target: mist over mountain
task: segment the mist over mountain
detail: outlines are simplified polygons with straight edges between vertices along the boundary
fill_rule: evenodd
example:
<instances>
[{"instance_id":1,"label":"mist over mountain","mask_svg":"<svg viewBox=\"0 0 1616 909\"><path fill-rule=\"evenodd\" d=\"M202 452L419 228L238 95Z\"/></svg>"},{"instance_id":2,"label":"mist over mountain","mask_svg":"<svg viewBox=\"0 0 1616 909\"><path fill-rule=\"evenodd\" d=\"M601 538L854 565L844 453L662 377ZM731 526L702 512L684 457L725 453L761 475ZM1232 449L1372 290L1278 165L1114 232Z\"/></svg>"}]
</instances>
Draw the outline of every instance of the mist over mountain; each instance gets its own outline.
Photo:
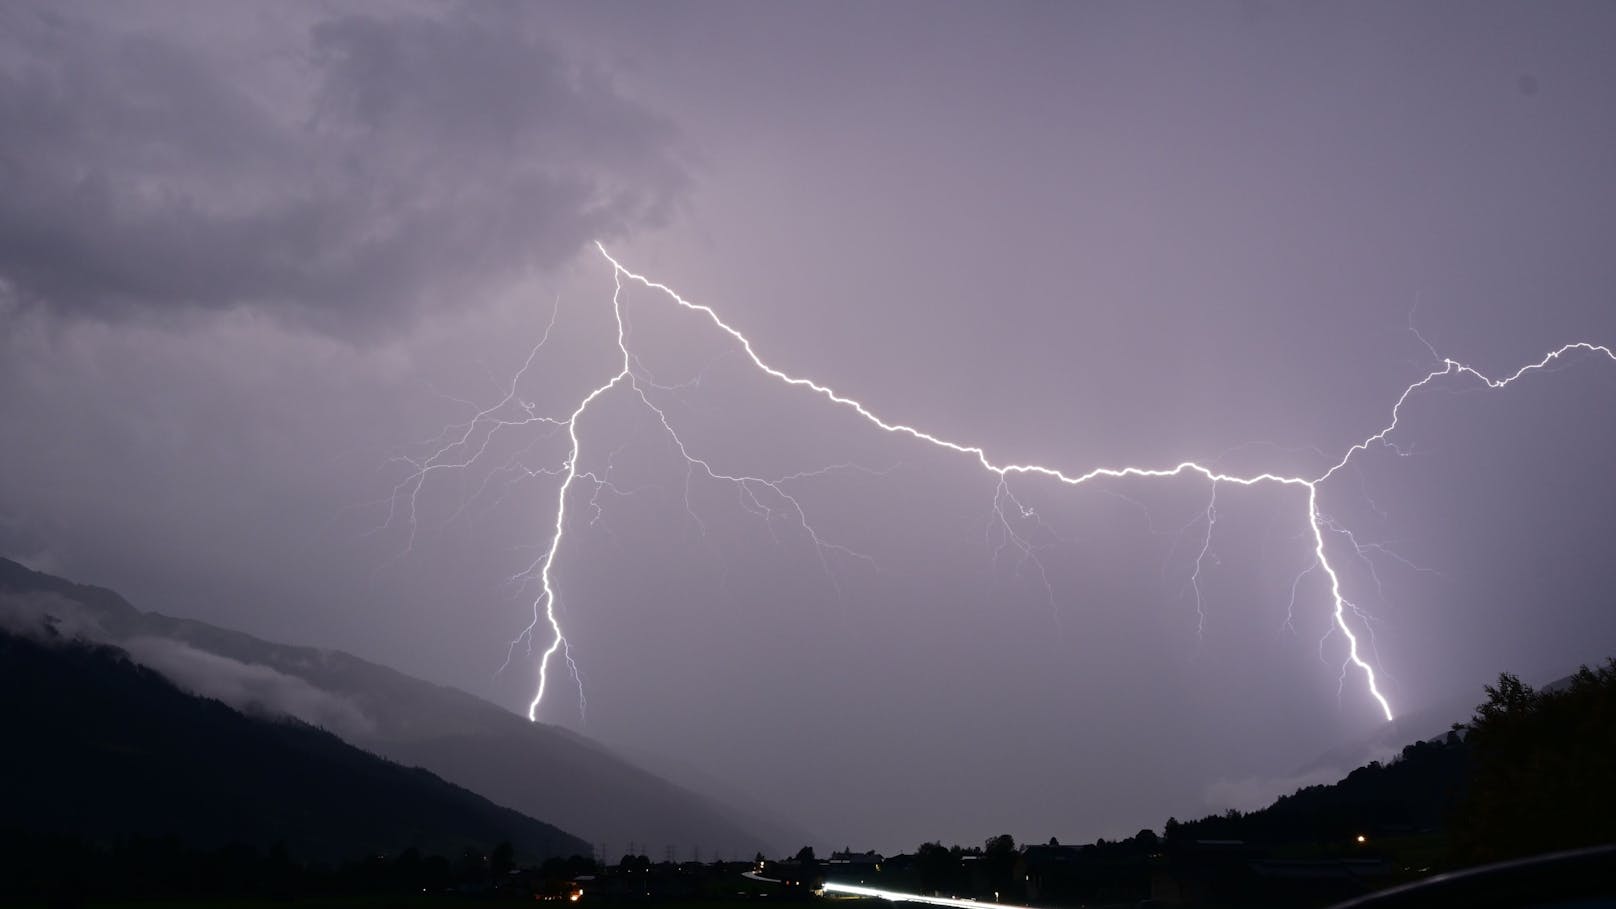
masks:
<instances>
[{"instance_id":1,"label":"mist over mountain","mask_svg":"<svg viewBox=\"0 0 1616 909\"><path fill-rule=\"evenodd\" d=\"M412 847L436 854L483 853L504 841L527 861L587 852L589 844L555 827L503 807L425 771L401 766L346 744L332 734L293 719L246 715L216 700L193 696L116 648L69 638L45 623L30 634L0 633L0 701L11 745L0 751L0 801L6 805L0 825L8 833L71 834L93 842L134 836L175 837L197 849L240 843L264 849L278 845L304 859L340 861L367 855L391 855Z\"/></svg>"},{"instance_id":2,"label":"mist over mountain","mask_svg":"<svg viewBox=\"0 0 1616 909\"><path fill-rule=\"evenodd\" d=\"M121 648L133 660L186 690L246 710L291 717L329 730L355 745L406 765L419 766L497 803L539 817L612 852L624 852L632 841L641 851L700 848L705 855L748 856L759 850L772 853L791 845L752 830L746 819L775 836L796 836L787 825L761 819L762 810L736 811L641 769L655 759L638 756L634 764L581 735L554 726L533 723L459 690L428 683L339 651L277 644L200 622L140 611L111 590L76 584L0 558L0 626L11 628L48 622L58 635Z\"/></svg>"}]
</instances>

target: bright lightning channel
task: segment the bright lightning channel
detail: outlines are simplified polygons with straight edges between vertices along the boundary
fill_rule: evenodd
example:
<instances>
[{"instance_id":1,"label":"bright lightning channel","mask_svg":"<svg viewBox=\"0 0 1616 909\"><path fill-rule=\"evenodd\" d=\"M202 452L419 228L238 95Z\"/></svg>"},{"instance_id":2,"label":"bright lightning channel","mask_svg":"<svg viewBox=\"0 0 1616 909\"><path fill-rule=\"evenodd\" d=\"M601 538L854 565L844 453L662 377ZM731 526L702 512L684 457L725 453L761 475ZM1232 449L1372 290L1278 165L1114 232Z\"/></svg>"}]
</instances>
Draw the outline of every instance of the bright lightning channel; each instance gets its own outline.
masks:
<instances>
[{"instance_id":1,"label":"bright lightning channel","mask_svg":"<svg viewBox=\"0 0 1616 909\"><path fill-rule=\"evenodd\" d=\"M1491 389L1501 389L1575 351L1596 354L1616 362L1616 353L1608 346L1584 342L1568 343L1498 379L1458 361L1440 357L1440 366L1406 387L1394 402L1388 424L1349 447L1331 467L1316 476L1271 473L1231 474L1188 460L1166 468L1134 465L1095 467L1076 474L1043 464L996 462L982 446L955 441L878 415L864 403L814 380L792 375L767 363L755 350L749 338L721 318L711 307L686 300L671 288L627 269L598 242L595 247L613 267L614 288L612 304L620 362L617 372L587 393L567 417L545 417L517 397L517 384L548 340L555 317L498 404L481 411L426 459L410 461L415 469L395 490L394 500L406 492L412 527L416 494L428 473L442 468L464 467L477 460L498 430L536 423L567 434L571 447L558 469L528 472L560 475L553 530L548 547L525 574L536 575L541 589L533 604L533 619L511 644L511 653L525 640L531 652L541 625L548 628L550 642L539 655L537 688L527 710L528 719L535 721L549 685L550 661L559 654L578 684L580 713L585 709L581 679L558 616L555 568L565 535L569 494L579 480L594 484L597 493L610 484L604 478L578 468L581 445L577 424L595 402L624 385L654 414L689 466L714 479L735 483L757 512L771 517L775 511L757 496L765 488L777 496L812 540L823 566L826 551L837 551L863 559L867 557L822 539L810 525L799 501L780 485L788 479L726 474L691 452L663 410L648 397L645 387L664 388L648 376L631 350L622 305L625 279L663 294L677 306L703 316L732 339L755 368L783 384L802 388L854 413L877 428L968 457L999 479L994 508L1000 515L1008 490L1003 484L1012 475L1034 475L1075 487L1106 479L1158 479L1198 476L1210 483L1211 496L1203 516L1206 534L1191 577L1200 622L1205 624L1198 578L1216 520L1216 495L1218 484L1246 487L1270 484L1298 490L1312 541L1311 558L1292 586L1290 611L1294 610L1296 586L1305 574L1321 570L1327 581L1332 607L1332 633L1339 631L1347 641L1347 658L1342 664L1342 681L1354 667L1363 677L1368 693L1389 722L1395 714L1380 688L1374 667L1360 654L1360 642L1347 621L1348 611L1363 621L1370 635L1369 617L1345 596L1340 575L1329 557L1325 532L1345 535L1360 558L1371 546L1361 546L1318 507L1319 487L1346 467L1356 455L1378 445L1396 448L1387 438L1399 427L1403 407L1412 395L1443 378L1471 378ZM1014 544L1028 557L1036 558L1024 541L1014 538ZM519 413L515 419L501 416L513 404ZM1026 518L1037 516L1010 498ZM469 458L454 458L454 452L471 450ZM473 434L486 425L479 444Z\"/></svg>"}]
</instances>

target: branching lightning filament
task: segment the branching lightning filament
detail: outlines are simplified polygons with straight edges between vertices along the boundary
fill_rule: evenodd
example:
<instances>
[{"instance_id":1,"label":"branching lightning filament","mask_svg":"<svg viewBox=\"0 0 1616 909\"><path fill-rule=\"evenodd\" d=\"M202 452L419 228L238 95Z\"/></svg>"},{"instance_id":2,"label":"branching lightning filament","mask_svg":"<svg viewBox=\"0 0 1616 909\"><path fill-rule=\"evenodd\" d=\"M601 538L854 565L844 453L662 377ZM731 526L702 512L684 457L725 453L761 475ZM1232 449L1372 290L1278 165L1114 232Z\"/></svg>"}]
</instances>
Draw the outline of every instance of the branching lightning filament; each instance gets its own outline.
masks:
<instances>
[{"instance_id":1,"label":"branching lightning filament","mask_svg":"<svg viewBox=\"0 0 1616 909\"><path fill-rule=\"evenodd\" d=\"M633 350L623 309L624 282L638 283L686 311L705 317L757 371L780 383L816 395L883 431L964 456L995 477L994 523L1003 543L1017 550L1022 561L1033 561L1053 608L1054 594L1034 546L1014 528L1013 519L1041 521L1014 497L1006 483L1013 476L1036 476L1074 487L1126 479L1200 478L1208 484L1208 501L1199 519L1205 531L1189 582L1195 593L1198 631L1205 625L1199 581L1217 520L1219 487L1277 486L1295 491L1297 515L1311 541L1309 561L1292 584L1286 624L1289 628L1301 577L1316 571L1326 579L1332 620L1329 633L1343 635L1347 653L1341 666L1342 682L1354 671L1388 722L1395 715L1349 616L1358 619L1373 651L1372 619L1349 599L1327 542L1331 536L1346 540L1353 557L1380 550L1375 544L1362 544L1319 508L1320 488L1349 465L1355 456L1375 446L1395 447L1389 438L1399 427L1403 408L1413 394L1442 380L1472 380L1491 390L1502 388L1572 353L1594 354L1616 362L1612 347L1585 342L1569 343L1498 379L1454 359L1440 358L1440 365L1403 389L1392 406L1387 424L1350 446L1330 467L1315 476L1272 473L1232 474L1189 460L1166 466L1097 466L1077 473L1042 464L994 460L983 446L957 441L879 415L866 404L817 381L788 373L765 362L748 337L707 306L687 300L669 287L627 269L598 243L597 249L614 270L612 304L619 357L616 372L585 394L568 414L545 416L518 396L517 383L539 355L554 328L555 315L501 401L440 436L433 454L410 462L412 470L394 490L392 509L403 506L413 531L416 495L431 472L470 464L487 451L490 438L503 430L535 424L567 437L569 447L559 467L531 472L560 476L549 543L525 574L538 582L531 620L512 643L506 663L521 645L533 652L541 634L548 642L538 654L537 685L526 714L535 721L550 684L551 664L558 655L577 683L580 715L585 710L582 681L560 621L557 569L567 526L569 500L580 483L594 488L588 506L598 518L600 492L614 490L607 474L582 470L580 423L596 402L620 389L652 414L687 465L687 480L696 473L735 485L741 506L769 520L781 515L803 529L833 586L837 583L826 559L833 553L869 561L868 557L821 537L787 484L808 474L774 477L733 474L720 470L685 442L667 412L657 405L646 389L672 390L654 380ZM866 469L853 465L836 465L814 474L839 469Z\"/></svg>"}]
</instances>

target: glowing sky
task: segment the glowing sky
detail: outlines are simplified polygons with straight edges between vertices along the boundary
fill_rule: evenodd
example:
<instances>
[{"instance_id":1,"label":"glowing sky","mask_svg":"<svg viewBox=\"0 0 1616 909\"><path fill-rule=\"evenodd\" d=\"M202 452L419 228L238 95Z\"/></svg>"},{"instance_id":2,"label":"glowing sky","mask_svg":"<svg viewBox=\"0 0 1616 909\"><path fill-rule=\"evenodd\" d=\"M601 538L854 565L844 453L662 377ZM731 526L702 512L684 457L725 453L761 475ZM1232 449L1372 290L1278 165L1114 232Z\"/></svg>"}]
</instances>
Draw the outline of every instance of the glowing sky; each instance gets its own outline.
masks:
<instances>
[{"instance_id":1,"label":"glowing sky","mask_svg":"<svg viewBox=\"0 0 1616 909\"><path fill-rule=\"evenodd\" d=\"M625 266L720 312L774 366L850 393L882 416L987 448L995 460L1060 468L1205 461L1228 473L1317 476L1385 421L1403 388L1452 358L1503 375L1566 343L1616 341L1616 63L1616 14L1600 4L1240 4L1202 6L595 4L498 7L160 3L131 7L11 4L0 15L0 194L0 554L127 593L138 604L281 639L341 648L525 710L537 667L522 651L498 673L535 590L513 582L549 545L566 432L497 436L482 469L434 476L419 492L414 537L380 505L444 430L501 398L554 317L550 341L519 382L519 400L561 417L621 367L604 243ZM1219 490L1210 545L1204 481L1122 482L1078 489L1016 476L1005 493L973 461L900 437L761 375L713 323L631 283L622 299L635 349L680 437L720 471L786 478L794 502L695 476L653 415L624 395L591 410L578 464L611 484L578 488L556 577L588 701L587 722L562 700L542 717L768 802L834 847L1127 834L1291 783L1313 757L1376 726L1381 711L1343 664L1320 574L1291 489ZM1487 394L1455 381L1410 397L1392 449L1369 449L1320 493L1320 511L1371 549L1337 563L1376 632L1364 651L1401 715L1465 695L1504 668L1541 680L1616 652L1607 552L1616 540L1616 368L1571 355L1530 382Z\"/></svg>"}]
</instances>

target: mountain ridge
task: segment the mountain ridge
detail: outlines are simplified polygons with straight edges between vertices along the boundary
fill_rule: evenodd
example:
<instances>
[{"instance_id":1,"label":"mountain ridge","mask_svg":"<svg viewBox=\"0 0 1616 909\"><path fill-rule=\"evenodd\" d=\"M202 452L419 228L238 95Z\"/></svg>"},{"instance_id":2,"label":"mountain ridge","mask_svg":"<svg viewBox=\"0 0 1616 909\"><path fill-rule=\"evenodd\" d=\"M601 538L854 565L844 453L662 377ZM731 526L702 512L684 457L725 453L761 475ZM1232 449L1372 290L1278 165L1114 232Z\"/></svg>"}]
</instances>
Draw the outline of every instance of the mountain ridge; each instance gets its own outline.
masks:
<instances>
[{"instance_id":1,"label":"mountain ridge","mask_svg":"<svg viewBox=\"0 0 1616 909\"><path fill-rule=\"evenodd\" d=\"M94 640L126 648L136 658L187 689L231 703L253 703L327 728L351 743L396 761L420 766L493 801L551 822L596 844L622 848L628 843L692 846L733 856L776 852L786 846L750 830L741 819L758 811L739 811L661 777L599 743L561 727L532 722L459 689L431 683L339 650L280 644L203 622L140 610L115 592L36 571L0 558L0 594L10 592L12 611L53 611L59 621ZM775 824L770 829L777 838L787 825Z\"/></svg>"},{"instance_id":2,"label":"mountain ridge","mask_svg":"<svg viewBox=\"0 0 1616 909\"><path fill-rule=\"evenodd\" d=\"M27 745L0 750L0 802L6 805L2 827L13 833L72 835L106 843L134 836L177 837L189 846L206 848L237 844L285 848L304 858L337 861L416 848L441 854L483 853L503 841L528 861L587 852L588 843L556 827L504 807L426 771L383 759L296 719L250 715L213 699L194 696L114 646L70 638L46 622L30 633L20 630L0 631L0 705L11 741Z\"/></svg>"}]
</instances>

